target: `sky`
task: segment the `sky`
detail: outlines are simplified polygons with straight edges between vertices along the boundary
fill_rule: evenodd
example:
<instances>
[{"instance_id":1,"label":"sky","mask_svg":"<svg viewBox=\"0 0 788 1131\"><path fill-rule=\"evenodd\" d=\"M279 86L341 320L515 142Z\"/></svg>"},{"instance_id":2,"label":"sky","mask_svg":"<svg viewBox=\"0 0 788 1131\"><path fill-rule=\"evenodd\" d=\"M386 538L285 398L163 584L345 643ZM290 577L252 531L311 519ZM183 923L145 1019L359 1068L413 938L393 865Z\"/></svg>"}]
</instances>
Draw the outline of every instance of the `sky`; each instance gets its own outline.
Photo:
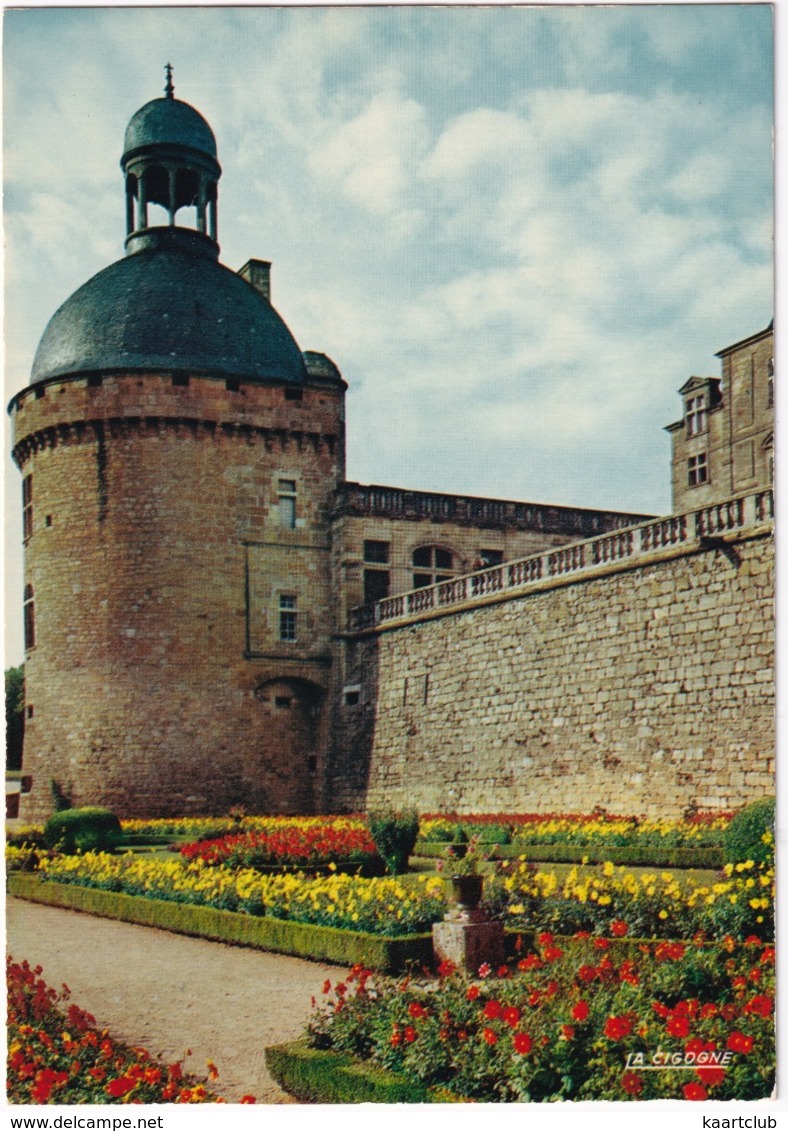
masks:
<instances>
[{"instance_id":1,"label":"sky","mask_svg":"<svg viewBox=\"0 0 788 1131\"><path fill-rule=\"evenodd\" d=\"M35 8L4 11L5 399L27 385L36 347L49 317L80 284L124 253L125 205L119 162L126 123L142 104L163 94L165 62L174 65L175 96L194 105L214 128L223 174L218 188L221 261L236 269L251 257L272 260L272 299L302 348L328 353L348 381L348 478L361 482L645 513L670 511L669 439L663 428L682 415L677 390L691 374L720 375L717 351L766 327L773 315L773 120L772 9L759 4L618 7ZM6 461L6 527L9 532L6 665L21 661L21 492L18 472Z\"/></svg>"}]
</instances>

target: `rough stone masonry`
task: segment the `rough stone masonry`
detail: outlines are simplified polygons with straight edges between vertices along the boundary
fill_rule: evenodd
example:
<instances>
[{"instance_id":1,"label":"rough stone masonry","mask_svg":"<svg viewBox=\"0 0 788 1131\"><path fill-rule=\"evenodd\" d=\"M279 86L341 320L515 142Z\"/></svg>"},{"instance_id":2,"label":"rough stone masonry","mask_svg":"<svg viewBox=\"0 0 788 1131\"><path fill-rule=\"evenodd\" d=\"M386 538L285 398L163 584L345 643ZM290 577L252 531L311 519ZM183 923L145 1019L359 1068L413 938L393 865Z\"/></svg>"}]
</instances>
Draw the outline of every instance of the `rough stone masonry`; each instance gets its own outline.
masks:
<instances>
[{"instance_id":1,"label":"rough stone masonry","mask_svg":"<svg viewBox=\"0 0 788 1131\"><path fill-rule=\"evenodd\" d=\"M704 542L624 568L613 567L528 587L528 592L440 616L379 627L348 642L345 678L364 689L358 707L344 709L337 729L338 747L344 753L334 783L345 804L414 803L423 811L504 812L589 812L597 805L613 812L675 817L692 808L728 810L774 790L774 580L772 531L761 526L760 531Z\"/></svg>"}]
</instances>

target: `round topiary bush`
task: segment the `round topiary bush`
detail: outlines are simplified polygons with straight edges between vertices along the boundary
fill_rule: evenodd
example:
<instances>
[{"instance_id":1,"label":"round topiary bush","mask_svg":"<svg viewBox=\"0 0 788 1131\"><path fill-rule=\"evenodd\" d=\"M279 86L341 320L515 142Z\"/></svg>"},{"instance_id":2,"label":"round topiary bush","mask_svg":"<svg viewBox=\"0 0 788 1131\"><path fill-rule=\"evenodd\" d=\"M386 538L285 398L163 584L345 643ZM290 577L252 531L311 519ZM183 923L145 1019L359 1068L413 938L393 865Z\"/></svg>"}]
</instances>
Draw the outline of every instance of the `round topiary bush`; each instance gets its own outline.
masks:
<instances>
[{"instance_id":1,"label":"round topiary bush","mask_svg":"<svg viewBox=\"0 0 788 1131\"><path fill-rule=\"evenodd\" d=\"M48 847L66 853L92 851L110 851L116 848L120 841L122 835L120 822L117 816L109 810L98 807L84 807L54 812L44 827L44 841Z\"/></svg>"},{"instance_id":2,"label":"round topiary bush","mask_svg":"<svg viewBox=\"0 0 788 1131\"><path fill-rule=\"evenodd\" d=\"M724 858L726 863L737 863L751 860L756 864L773 861L774 853L775 797L767 797L755 801L745 806L735 814L724 834Z\"/></svg>"}]
</instances>

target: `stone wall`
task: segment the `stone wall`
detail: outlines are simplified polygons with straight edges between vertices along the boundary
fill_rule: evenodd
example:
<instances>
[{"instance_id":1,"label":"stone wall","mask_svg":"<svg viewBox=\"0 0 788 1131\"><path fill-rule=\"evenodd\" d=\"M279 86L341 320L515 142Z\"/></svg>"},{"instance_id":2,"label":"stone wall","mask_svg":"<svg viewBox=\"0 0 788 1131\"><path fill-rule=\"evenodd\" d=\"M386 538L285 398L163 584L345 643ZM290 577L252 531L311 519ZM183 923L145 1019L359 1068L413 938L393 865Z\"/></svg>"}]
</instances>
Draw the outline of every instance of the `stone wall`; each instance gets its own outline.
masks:
<instances>
[{"instance_id":1,"label":"stone wall","mask_svg":"<svg viewBox=\"0 0 788 1131\"><path fill-rule=\"evenodd\" d=\"M345 643L344 687L360 689L342 702L335 725L334 804L352 810L381 803L416 804L422 811L507 812L591 811L597 805L615 812L678 816L689 806L726 810L774 790L774 580L771 524L763 520L762 497L751 524L744 524L745 502L724 512L736 515L740 529L708 534L708 514L663 522L662 529L685 530L685 544L655 546L653 523L643 540L652 548L635 561L598 562L587 571L538 579L515 591L469 599L457 608L401 616L371 632L350 634Z\"/></svg>"}]
</instances>

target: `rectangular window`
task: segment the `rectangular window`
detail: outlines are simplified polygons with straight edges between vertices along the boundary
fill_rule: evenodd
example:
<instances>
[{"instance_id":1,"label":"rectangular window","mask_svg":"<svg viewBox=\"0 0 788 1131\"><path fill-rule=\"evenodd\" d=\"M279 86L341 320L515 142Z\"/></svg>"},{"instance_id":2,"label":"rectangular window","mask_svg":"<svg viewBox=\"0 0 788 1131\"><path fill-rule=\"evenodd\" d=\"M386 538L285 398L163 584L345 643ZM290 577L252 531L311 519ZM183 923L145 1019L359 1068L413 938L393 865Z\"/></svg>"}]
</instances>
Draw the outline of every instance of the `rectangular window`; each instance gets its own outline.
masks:
<instances>
[{"instance_id":1,"label":"rectangular window","mask_svg":"<svg viewBox=\"0 0 788 1131\"><path fill-rule=\"evenodd\" d=\"M708 481L708 475L707 458L705 453L689 458L688 463L688 487L700 485Z\"/></svg>"},{"instance_id":2,"label":"rectangular window","mask_svg":"<svg viewBox=\"0 0 788 1131\"><path fill-rule=\"evenodd\" d=\"M364 571L364 604L371 604L384 599L390 595L390 575L388 570L368 569Z\"/></svg>"},{"instance_id":3,"label":"rectangular window","mask_svg":"<svg viewBox=\"0 0 788 1131\"><path fill-rule=\"evenodd\" d=\"M297 494L295 481L279 479L278 490L280 525L287 529L296 529L296 500Z\"/></svg>"},{"instance_id":4,"label":"rectangular window","mask_svg":"<svg viewBox=\"0 0 788 1131\"><path fill-rule=\"evenodd\" d=\"M35 647L35 616L34 593L32 585L28 584L24 589L23 605L24 623L24 646L26 651Z\"/></svg>"},{"instance_id":5,"label":"rectangular window","mask_svg":"<svg viewBox=\"0 0 788 1131\"><path fill-rule=\"evenodd\" d=\"M503 561L503 550L481 549L479 553L479 557L485 567L500 565Z\"/></svg>"},{"instance_id":6,"label":"rectangular window","mask_svg":"<svg viewBox=\"0 0 788 1131\"><path fill-rule=\"evenodd\" d=\"M390 559L390 543L386 541L368 540L364 540L364 562L374 563L388 564Z\"/></svg>"},{"instance_id":7,"label":"rectangular window","mask_svg":"<svg viewBox=\"0 0 788 1131\"><path fill-rule=\"evenodd\" d=\"M280 629L280 640L286 642L295 642L297 638L297 610L296 612L297 598L293 595L280 595L279 607Z\"/></svg>"},{"instance_id":8,"label":"rectangular window","mask_svg":"<svg viewBox=\"0 0 788 1131\"><path fill-rule=\"evenodd\" d=\"M687 436L699 435L706 430L706 414L705 397L701 395L687 399L686 406L686 420Z\"/></svg>"},{"instance_id":9,"label":"rectangular window","mask_svg":"<svg viewBox=\"0 0 788 1131\"><path fill-rule=\"evenodd\" d=\"M32 536L33 530L33 484L32 474L25 477L22 482L23 500L23 538L25 542Z\"/></svg>"}]
</instances>

